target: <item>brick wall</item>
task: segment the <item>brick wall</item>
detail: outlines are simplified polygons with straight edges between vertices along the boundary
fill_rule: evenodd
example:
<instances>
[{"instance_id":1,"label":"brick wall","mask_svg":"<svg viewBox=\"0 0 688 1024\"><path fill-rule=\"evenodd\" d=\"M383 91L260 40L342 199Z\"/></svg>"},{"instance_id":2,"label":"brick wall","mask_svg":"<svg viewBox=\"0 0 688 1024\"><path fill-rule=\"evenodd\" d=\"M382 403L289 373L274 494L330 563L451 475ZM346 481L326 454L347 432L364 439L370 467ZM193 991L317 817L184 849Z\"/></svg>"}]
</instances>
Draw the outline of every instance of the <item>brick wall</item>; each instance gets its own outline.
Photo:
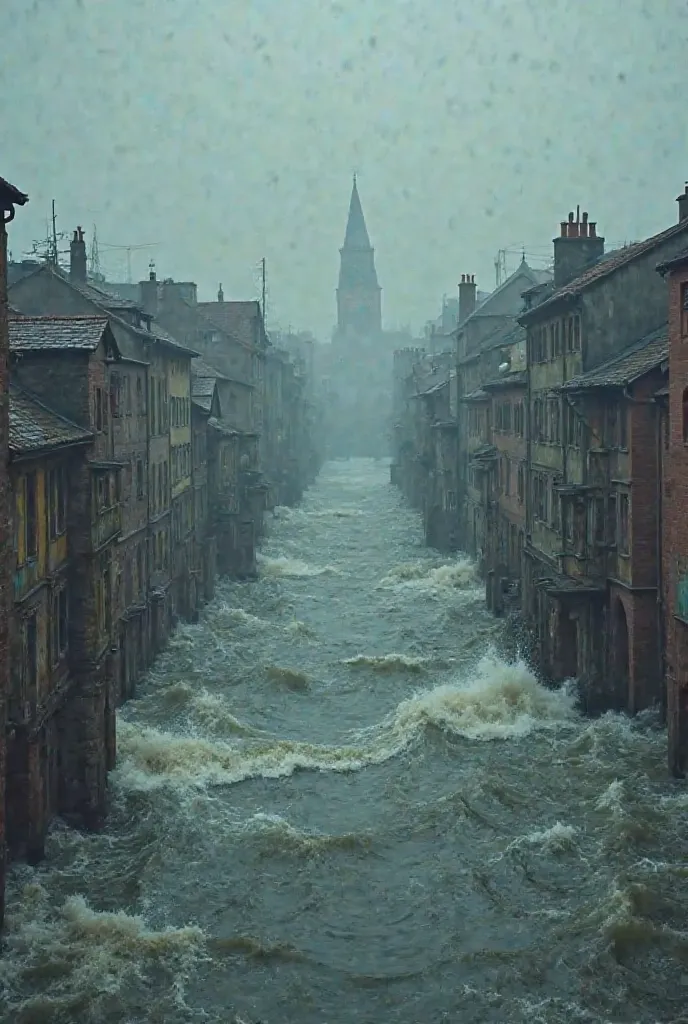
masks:
<instances>
[{"instance_id":1,"label":"brick wall","mask_svg":"<svg viewBox=\"0 0 688 1024\"><path fill-rule=\"evenodd\" d=\"M669 281L669 334L670 356L669 413L669 448L666 454L666 475L663 538L665 597L665 620L667 663L667 713L669 737L669 762L673 773L681 774L685 771L688 760L688 664L685 659L686 608L680 597L679 585L688 575L688 449L684 441L684 414L683 393L688 383L688 344L682 333L682 291L688 283L688 264L673 273Z\"/></svg>"},{"instance_id":2,"label":"brick wall","mask_svg":"<svg viewBox=\"0 0 688 1024\"><path fill-rule=\"evenodd\" d=\"M6 699L9 686L8 627L12 581L10 563L12 547L9 530L10 518L10 499L8 465L9 457L8 353L9 347L7 323L7 237L3 211L0 209L0 927L4 916L5 869L6 858L5 835L6 722Z\"/></svg>"}]
</instances>

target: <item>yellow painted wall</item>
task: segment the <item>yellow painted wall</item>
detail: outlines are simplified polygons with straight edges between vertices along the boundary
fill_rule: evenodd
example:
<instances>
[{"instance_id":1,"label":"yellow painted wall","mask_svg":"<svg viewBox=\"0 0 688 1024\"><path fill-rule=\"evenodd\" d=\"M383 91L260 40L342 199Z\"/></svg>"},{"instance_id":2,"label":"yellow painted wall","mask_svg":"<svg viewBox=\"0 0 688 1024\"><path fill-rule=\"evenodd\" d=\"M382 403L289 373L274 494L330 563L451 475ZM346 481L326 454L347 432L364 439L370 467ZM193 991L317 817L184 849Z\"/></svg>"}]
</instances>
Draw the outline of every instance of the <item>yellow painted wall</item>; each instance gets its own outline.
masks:
<instances>
[{"instance_id":1,"label":"yellow painted wall","mask_svg":"<svg viewBox=\"0 0 688 1024\"><path fill-rule=\"evenodd\" d=\"M27 506L26 471L20 472L15 480L15 540L16 552L15 599L19 599L41 579L48 575L48 511L46 489L46 471L43 464L33 464L32 468L36 481L36 524L37 536L36 555L28 561L25 537Z\"/></svg>"}]
</instances>

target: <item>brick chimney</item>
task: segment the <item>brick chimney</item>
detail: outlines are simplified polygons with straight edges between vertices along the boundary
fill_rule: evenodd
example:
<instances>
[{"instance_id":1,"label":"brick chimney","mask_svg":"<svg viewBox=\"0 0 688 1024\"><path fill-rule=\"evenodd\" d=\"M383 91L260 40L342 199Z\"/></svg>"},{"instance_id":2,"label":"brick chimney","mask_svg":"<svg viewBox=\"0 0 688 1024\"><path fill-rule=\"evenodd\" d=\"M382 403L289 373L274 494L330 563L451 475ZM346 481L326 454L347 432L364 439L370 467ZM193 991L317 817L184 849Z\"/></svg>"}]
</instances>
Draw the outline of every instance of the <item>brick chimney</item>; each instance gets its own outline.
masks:
<instances>
[{"instance_id":1,"label":"brick chimney","mask_svg":"<svg viewBox=\"0 0 688 1024\"><path fill-rule=\"evenodd\" d=\"M149 267L149 279L139 282L139 287L141 304L146 312L151 316L156 317L158 313L158 285L154 261L151 260Z\"/></svg>"},{"instance_id":2,"label":"brick chimney","mask_svg":"<svg viewBox=\"0 0 688 1024\"><path fill-rule=\"evenodd\" d=\"M82 228L79 226L74 232L70 245L70 270L69 275L71 280L78 282L86 282L87 278L87 269L86 246Z\"/></svg>"},{"instance_id":3,"label":"brick chimney","mask_svg":"<svg viewBox=\"0 0 688 1024\"><path fill-rule=\"evenodd\" d=\"M462 274L459 286L459 306L458 325L462 324L475 310L476 302L476 287L474 275Z\"/></svg>"},{"instance_id":4,"label":"brick chimney","mask_svg":"<svg viewBox=\"0 0 688 1024\"><path fill-rule=\"evenodd\" d=\"M561 222L560 236L554 239L554 288L561 288L578 276L588 267L600 259L604 252L604 238L596 235L596 223L588 220L588 213L584 212L581 219L580 207L577 207L576 214L570 211L567 221Z\"/></svg>"},{"instance_id":5,"label":"brick chimney","mask_svg":"<svg viewBox=\"0 0 688 1024\"><path fill-rule=\"evenodd\" d=\"M688 218L688 182L686 182L684 192L677 197L677 201L679 209L679 222L682 222Z\"/></svg>"},{"instance_id":6,"label":"brick chimney","mask_svg":"<svg viewBox=\"0 0 688 1024\"><path fill-rule=\"evenodd\" d=\"M222 285L220 282L217 295L217 302L219 303L223 303L224 301L224 295Z\"/></svg>"}]
</instances>

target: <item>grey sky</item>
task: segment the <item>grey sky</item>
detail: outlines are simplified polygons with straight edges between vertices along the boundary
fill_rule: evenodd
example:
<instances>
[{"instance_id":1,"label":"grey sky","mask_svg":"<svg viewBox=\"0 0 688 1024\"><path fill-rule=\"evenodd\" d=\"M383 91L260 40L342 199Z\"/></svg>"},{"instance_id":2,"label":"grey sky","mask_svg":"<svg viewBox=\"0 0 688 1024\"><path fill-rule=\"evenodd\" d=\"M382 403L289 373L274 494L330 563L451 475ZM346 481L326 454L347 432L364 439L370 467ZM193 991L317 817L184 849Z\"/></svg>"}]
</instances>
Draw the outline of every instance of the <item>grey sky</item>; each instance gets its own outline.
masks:
<instances>
[{"instance_id":1,"label":"grey sky","mask_svg":"<svg viewBox=\"0 0 688 1024\"><path fill-rule=\"evenodd\" d=\"M500 247L522 245L546 255L559 221L579 202L611 243L639 237L670 224L676 217L674 200L688 175L688 8L682 0L315 0L3 0L1 174L30 193L31 201L12 226L11 246L16 256L43 232L51 198L56 198L60 228L97 225L100 242L159 245L134 255L135 276L144 276L152 253L160 275L196 279L203 297L212 298L221 280L228 298L257 295L257 262L267 256L271 318L328 336L335 317L334 292L353 169L359 173L359 186L383 289L383 315L387 325L419 324L436 312L443 292L453 293L461 272L474 272L481 289L494 285L494 255ZM125 257L103 249L104 270L124 276Z\"/></svg>"}]
</instances>

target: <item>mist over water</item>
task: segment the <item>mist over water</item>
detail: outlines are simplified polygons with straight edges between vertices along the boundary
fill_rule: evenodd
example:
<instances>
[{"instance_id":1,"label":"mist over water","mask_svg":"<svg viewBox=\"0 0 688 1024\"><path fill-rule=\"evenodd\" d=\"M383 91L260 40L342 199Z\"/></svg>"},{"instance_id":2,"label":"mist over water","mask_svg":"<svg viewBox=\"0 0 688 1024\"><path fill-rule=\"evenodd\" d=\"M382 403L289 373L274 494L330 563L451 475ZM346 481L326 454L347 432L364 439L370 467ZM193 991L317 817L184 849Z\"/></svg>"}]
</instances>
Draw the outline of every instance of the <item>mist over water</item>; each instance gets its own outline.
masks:
<instances>
[{"instance_id":1,"label":"mist over water","mask_svg":"<svg viewBox=\"0 0 688 1024\"><path fill-rule=\"evenodd\" d=\"M543 690L523 664L505 664L497 654L500 625L487 614L472 566L465 559L443 560L422 547L420 523L388 483L388 468L378 462L329 463L299 510L278 509L261 555L259 581L224 585L198 625L181 627L138 695L119 715L118 764L111 778L111 815L104 834L89 837L58 827L49 838L47 862L35 869L15 864L11 874L5 951L0 964L0 1020L16 1022L229 1022L373 1022L668 1022L681 1020L688 986L688 829L686 790L666 780L664 735L649 718L634 722L611 714L593 722L580 717L571 692Z\"/></svg>"}]
</instances>

